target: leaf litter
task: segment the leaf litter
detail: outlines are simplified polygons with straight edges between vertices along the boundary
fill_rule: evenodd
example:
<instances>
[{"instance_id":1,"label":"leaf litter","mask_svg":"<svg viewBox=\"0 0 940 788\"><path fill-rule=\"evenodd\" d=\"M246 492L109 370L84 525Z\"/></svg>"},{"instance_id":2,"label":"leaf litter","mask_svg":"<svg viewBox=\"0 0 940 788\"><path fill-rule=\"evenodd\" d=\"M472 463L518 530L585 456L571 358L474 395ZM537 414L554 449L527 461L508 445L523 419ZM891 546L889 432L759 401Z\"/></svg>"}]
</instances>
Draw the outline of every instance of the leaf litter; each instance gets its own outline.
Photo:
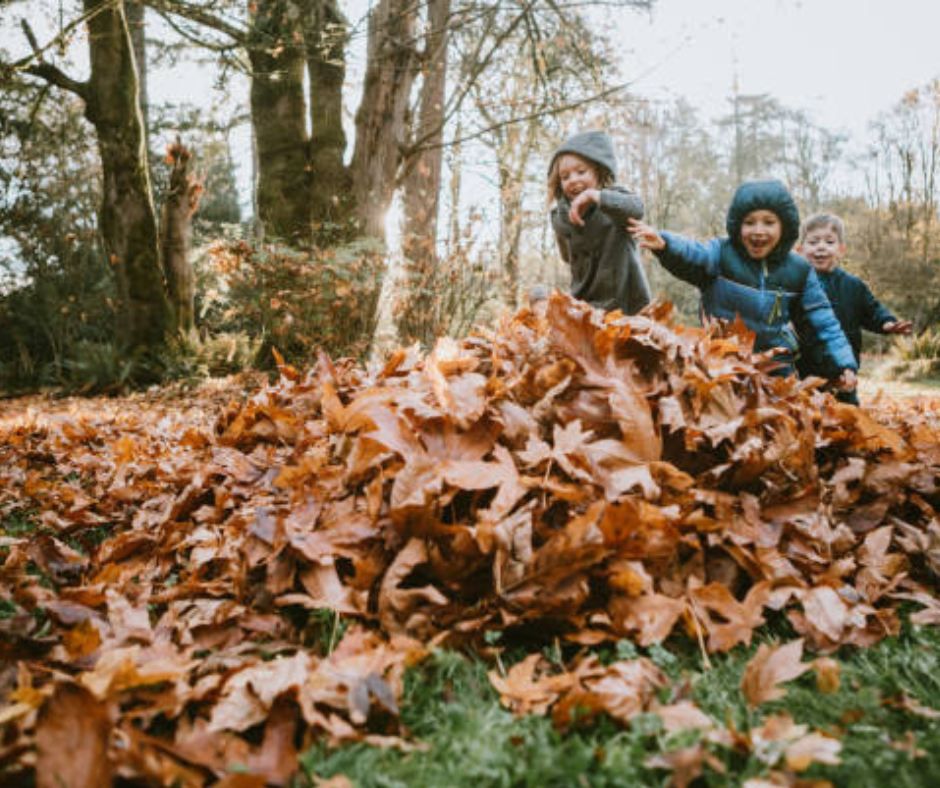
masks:
<instances>
[{"instance_id":1,"label":"leaf litter","mask_svg":"<svg viewBox=\"0 0 940 788\"><path fill-rule=\"evenodd\" d=\"M290 780L299 750L318 740L418 748L399 719L404 672L438 646L486 648L494 633L588 646L629 639L644 647L682 633L708 654L750 644L771 611L783 611L801 638L783 646L762 645L745 670L741 692L754 707L784 695L783 684L814 668L821 691L838 688L838 664L825 656L844 645L868 646L899 632L898 604L915 603L920 624L940 621L936 579L940 564L940 412L933 402L882 403L876 412L841 405L810 383L772 377L770 357L750 355L751 338L741 324L700 329L671 324L668 304L634 317L603 314L557 293L542 315L525 309L461 341L442 338L429 354L401 348L374 370L324 357L305 373L279 359L280 378L249 395L223 386L184 396L153 392L117 400L8 402L0 410L0 512L8 524L0 541L2 567L0 769L35 773L39 784L98 785L112 776L196 786L246 773L275 786ZM504 704L518 714L544 713L564 730L602 713L627 725L637 714L658 714L669 731L698 730L698 743L650 759L682 785L717 763L709 744L753 753L768 767L767 784L792 784L812 762L837 763L840 741L778 713L746 733L710 718L644 656L605 664L584 648L563 667L536 654L489 675ZM801 663L804 647L823 656Z\"/></svg>"}]
</instances>

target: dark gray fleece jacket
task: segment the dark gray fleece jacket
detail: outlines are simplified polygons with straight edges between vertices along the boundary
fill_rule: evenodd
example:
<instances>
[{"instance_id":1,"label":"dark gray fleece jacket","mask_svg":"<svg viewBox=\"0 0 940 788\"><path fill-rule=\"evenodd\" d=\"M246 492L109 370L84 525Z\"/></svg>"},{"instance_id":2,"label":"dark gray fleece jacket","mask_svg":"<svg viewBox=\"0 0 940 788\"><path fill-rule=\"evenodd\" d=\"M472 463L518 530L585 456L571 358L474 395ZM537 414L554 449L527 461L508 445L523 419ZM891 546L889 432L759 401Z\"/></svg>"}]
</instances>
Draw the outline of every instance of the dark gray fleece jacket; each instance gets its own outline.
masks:
<instances>
[{"instance_id":1,"label":"dark gray fleece jacket","mask_svg":"<svg viewBox=\"0 0 940 788\"><path fill-rule=\"evenodd\" d=\"M600 204L589 208L583 217L585 226L574 226L569 219L570 201L560 194L551 214L552 223L561 256L571 267L571 291L574 296L606 310L619 309L628 314L635 314L651 301L650 289L643 269L639 261L635 244L625 227L629 218L642 219L643 203L639 196L618 185L600 190ZM611 139L605 132L593 131L574 135L557 149L551 162L564 153L573 153L603 166L612 173L616 173L616 160Z\"/></svg>"}]
</instances>

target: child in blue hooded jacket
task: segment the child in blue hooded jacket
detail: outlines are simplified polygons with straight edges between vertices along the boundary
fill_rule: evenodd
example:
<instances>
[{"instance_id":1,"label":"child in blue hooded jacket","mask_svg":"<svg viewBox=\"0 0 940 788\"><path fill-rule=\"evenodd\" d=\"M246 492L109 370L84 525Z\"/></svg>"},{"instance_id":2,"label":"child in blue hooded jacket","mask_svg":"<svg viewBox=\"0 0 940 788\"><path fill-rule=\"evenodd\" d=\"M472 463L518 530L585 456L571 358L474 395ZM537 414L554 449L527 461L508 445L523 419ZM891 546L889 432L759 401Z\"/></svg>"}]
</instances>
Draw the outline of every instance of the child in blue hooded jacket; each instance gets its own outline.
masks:
<instances>
[{"instance_id":1,"label":"child in blue hooded jacket","mask_svg":"<svg viewBox=\"0 0 940 788\"><path fill-rule=\"evenodd\" d=\"M650 289L632 238L625 227L629 219L642 219L643 203L639 196L614 184L616 161L612 139L602 131L588 131L571 136L554 152L549 169L548 181L549 199L556 201L550 217L561 256L571 269L571 291L574 296L605 310L619 309L627 314L635 314L651 301Z\"/></svg>"},{"instance_id":2,"label":"child in blue hooded jacket","mask_svg":"<svg viewBox=\"0 0 940 788\"><path fill-rule=\"evenodd\" d=\"M637 220L630 221L629 228L641 247L650 249L672 274L696 286L702 293L702 312L709 317L731 320L738 315L755 335L754 351L760 352L774 348L778 351L774 358L781 363L776 374L793 374L799 345L794 324L799 325L803 334L811 336L820 348L828 378L838 379L840 388L853 389L856 383L857 361L813 268L806 260L791 250L800 233L799 211L785 185L778 180L746 181L736 191L728 211L726 223L728 237L699 243L673 233L659 231Z\"/></svg>"}]
</instances>

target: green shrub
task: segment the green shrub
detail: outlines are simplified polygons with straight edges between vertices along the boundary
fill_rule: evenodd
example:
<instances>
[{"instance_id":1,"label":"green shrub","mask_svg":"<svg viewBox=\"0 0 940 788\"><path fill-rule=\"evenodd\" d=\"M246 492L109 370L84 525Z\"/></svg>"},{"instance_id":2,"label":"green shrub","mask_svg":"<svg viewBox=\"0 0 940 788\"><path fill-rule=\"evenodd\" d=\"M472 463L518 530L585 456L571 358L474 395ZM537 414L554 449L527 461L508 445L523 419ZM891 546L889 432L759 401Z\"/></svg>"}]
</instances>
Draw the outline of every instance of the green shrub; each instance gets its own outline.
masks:
<instances>
[{"instance_id":1,"label":"green shrub","mask_svg":"<svg viewBox=\"0 0 940 788\"><path fill-rule=\"evenodd\" d=\"M9 282L0 298L0 335L5 338L0 344L0 390L11 392L36 388L40 385L67 385L75 370L66 361L79 361L89 352L87 346L107 342L112 335L114 316L114 283L112 274L90 241L70 243L64 239L56 257L43 269L36 268L25 281Z\"/></svg>"},{"instance_id":2,"label":"green shrub","mask_svg":"<svg viewBox=\"0 0 940 788\"><path fill-rule=\"evenodd\" d=\"M220 377L240 372L251 368L258 357L262 341L243 332L229 332L202 337L194 335L176 340L166 348L162 358L163 377L167 379L197 379L211 377Z\"/></svg>"},{"instance_id":3,"label":"green shrub","mask_svg":"<svg viewBox=\"0 0 940 788\"><path fill-rule=\"evenodd\" d=\"M269 366L272 362L271 348L275 347L291 362L311 361L320 348L332 356L366 357L374 333L384 268L384 255L379 245L373 241L361 240L334 249L302 251L276 245L255 246L246 241L224 241L210 247L208 262L211 272L201 274L206 283L199 309L199 321L209 335L221 332L240 332L259 340L257 363Z\"/></svg>"},{"instance_id":4,"label":"green shrub","mask_svg":"<svg viewBox=\"0 0 940 788\"><path fill-rule=\"evenodd\" d=\"M62 372L58 381L64 388L86 394L116 393L122 390L136 378L140 365L139 359L123 353L112 342L97 342L81 340L69 349L70 356L62 361Z\"/></svg>"}]
</instances>

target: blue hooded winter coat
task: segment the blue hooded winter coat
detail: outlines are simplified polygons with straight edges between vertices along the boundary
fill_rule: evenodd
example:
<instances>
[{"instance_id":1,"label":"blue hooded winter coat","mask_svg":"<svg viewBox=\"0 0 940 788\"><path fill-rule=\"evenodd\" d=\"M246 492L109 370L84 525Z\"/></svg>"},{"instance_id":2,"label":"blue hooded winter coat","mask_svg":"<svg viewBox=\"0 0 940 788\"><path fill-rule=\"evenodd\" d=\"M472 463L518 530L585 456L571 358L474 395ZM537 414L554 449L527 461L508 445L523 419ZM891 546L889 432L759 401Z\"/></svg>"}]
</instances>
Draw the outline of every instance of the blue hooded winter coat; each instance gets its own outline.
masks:
<instances>
[{"instance_id":1,"label":"blue hooded winter coat","mask_svg":"<svg viewBox=\"0 0 940 788\"><path fill-rule=\"evenodd\" d=\"M843 369L857 369L857 362L813 268L804 258L791 251L799 233L799 213L796 205L784 184L776 180L744 182L737 190L728 211L726 225L728 237L699 243L673 233L661 232L667 246L656 254L661 263L674 275L696 286L702 293L702 312L709 317L732 320L738 315L756 336L754 348L758 353L772 348L781 349L775 357L782 365L780 374L792 373L799 346L795 325L800 326L801 335L814 337L824 357L829 377L838 377ZM747 253L741 241L741 228L745 216L755 210L770 210L781 220L782 234L779 243L764 260L754 260Z\"/></svg>"}]
</instances>

